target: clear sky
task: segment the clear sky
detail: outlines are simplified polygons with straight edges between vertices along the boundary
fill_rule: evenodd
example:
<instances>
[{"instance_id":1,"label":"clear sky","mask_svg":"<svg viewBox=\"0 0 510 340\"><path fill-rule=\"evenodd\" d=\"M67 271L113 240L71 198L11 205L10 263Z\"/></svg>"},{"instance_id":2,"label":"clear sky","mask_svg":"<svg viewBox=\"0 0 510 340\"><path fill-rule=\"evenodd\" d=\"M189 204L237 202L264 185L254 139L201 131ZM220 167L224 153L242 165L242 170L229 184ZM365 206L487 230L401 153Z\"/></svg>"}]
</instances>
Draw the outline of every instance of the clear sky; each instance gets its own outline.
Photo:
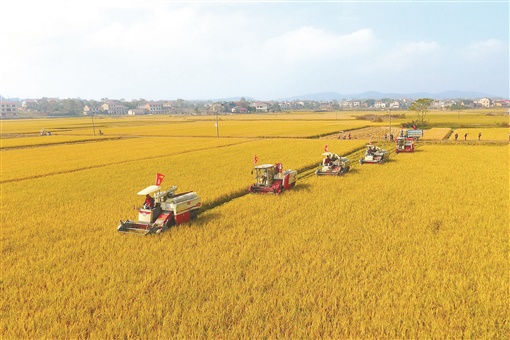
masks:
<instances>
[{"instance_id":1,"label":"clear sky","mask_svg":"<svg viewBox=\"0 0 510 340\"><path fill-rule=\"evenodd\" d=\"M94 99L108 98L113 99L214 99L242 96L265 100L322 92L349 94L371 91L404 93L423 92L435 93L449 90L474 91L509 98L509 1L342 1L338 2L302 1L259 2L207 1L44 1L7 0L0 3L0 94L6 97L33 98L48 97Z\"/></svg>"}]
</instances>

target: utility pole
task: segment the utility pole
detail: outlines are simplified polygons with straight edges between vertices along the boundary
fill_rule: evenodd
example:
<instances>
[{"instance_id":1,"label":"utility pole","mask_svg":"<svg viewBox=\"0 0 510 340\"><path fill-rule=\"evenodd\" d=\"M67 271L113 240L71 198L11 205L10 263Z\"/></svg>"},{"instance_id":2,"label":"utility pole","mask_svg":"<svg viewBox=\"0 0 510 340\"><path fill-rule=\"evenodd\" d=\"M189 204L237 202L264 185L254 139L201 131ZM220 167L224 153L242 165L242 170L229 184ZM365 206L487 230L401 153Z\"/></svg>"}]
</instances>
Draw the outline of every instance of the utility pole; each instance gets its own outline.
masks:
<instances>
[{"instance_id":1,"label":"utility pole","mask_svg":"<svg viewBox=\"0 0 510 340\"><path fill-rule=\"evenodd\" d=\"M96 135L95 132L95 128L94 123L93 114L91 114L92 121L93 133L94 137Z\"/></svg>"},{"instance_id":2,"label":"utility pole","mask_svg":"<svg viewBox=\"0 0 510 340\"><path fill-rule=\"evenodd\" d=\"M389 136L388 136L391 142L391 134L392 136L391 127L391 109L388 110L389 116Z\"/></svg>"},{"instance_id":3,"label":"utility pole","mask_svg":"<svg viewBox=\"0 0 510 340\"><path fill-rule=\"evenodd\" d=\"M216 126L217 138L219 138L219 126L218 117L218 113L216 109L216 124L215 124Z\"/></svg>"}]
</instances>

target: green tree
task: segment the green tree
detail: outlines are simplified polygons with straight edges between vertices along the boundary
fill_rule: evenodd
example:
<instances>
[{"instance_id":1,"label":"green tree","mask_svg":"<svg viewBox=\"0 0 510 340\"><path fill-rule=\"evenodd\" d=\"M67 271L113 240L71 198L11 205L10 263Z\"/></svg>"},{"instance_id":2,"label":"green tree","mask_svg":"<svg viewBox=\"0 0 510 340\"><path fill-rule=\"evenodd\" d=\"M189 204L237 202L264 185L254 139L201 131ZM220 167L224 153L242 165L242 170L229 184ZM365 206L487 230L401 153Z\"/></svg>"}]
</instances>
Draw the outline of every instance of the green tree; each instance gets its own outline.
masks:
<instances>
[{"instance_id":1,"label":"green tree","mask_svg":"<svg viewBox=\"0 0 510 340\"><path fill-rule=\"evenodd\" d=\"M410 105L409 109L412 111L416 112L418 118L417 121L418 122L422 124L425 124L425 118L429 110L429 108L433 101L433 99L429 98L420 98L415 101Z\"/></svg>"}]
</instances>

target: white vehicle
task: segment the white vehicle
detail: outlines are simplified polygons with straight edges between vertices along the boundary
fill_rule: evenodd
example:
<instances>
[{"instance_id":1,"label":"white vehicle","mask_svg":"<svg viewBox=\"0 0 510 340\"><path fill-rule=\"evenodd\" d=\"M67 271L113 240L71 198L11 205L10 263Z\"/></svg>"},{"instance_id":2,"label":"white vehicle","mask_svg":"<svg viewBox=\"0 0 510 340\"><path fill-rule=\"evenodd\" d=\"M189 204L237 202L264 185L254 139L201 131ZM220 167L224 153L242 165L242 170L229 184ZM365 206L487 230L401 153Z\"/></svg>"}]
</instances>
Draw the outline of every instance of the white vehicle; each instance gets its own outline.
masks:
<instances>
[{"instance_id":1,"label":"white vehicle","mask_svg":"<svg viewBox=\"0 0 510 340\"><path fill-rule=\"evenodd\" d=\"M385 150L370 144L370 145L367 146L367 149L364 157L360 159L360 164L382 164L385 160L387 156L389 153Z\"/></svg>"},{"instance_id":2,"label":"white vehicle","mask_svg":"<svg viewBox=\"0 0 510 340\"><path fill-rule=\"evenodd\" d=\"M350 160L345 157L341 157L336 154L329 152L325 152L321 155L325 156L321 164L319 169L317 169L315 173L319 176L324 175L342 175L349 171L350 167Z\"/></svg>"},{"instance_id":3,"label":"white vehicle","mask_svg":"<svg viewBox=\"0 0 510 340\"><path fill-rule=\"evenodd\" d=\"M145 235L153 233L159 233L168 229L174 225L186 222L197 217L201 203L201 198L194 192L189 192L174 194L178 187L174 186L162 192L160 185L152 185L136 193L139 195L151 198L153 204L148 204L147 200L143 207L137 208L138 212L138 221L127 220L123 222L122 219L117 229L119 232L140 234ZM151 194L155 197L152 198Z\"/></svg>"}]
</instances>

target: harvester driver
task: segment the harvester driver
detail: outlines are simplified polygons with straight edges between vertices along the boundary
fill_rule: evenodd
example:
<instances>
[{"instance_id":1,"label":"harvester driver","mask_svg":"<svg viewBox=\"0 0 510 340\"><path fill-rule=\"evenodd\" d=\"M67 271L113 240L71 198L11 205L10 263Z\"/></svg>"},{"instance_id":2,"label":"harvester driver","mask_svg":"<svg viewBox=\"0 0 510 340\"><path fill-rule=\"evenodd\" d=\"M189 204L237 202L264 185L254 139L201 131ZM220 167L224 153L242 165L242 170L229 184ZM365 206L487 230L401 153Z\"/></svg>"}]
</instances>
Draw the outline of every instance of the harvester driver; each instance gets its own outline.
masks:
<instances>
[{"instance_id":1,"label":"harvester driver","mask_svg":"<svg viewBox=\"0 0 510 340\"><path fill-rule=\"evenodd\" d=\"M144 209L150 209L154 208L154 199L148 194L147 193L146 198L144 204Z\"/></svg>"}]
</instances>

